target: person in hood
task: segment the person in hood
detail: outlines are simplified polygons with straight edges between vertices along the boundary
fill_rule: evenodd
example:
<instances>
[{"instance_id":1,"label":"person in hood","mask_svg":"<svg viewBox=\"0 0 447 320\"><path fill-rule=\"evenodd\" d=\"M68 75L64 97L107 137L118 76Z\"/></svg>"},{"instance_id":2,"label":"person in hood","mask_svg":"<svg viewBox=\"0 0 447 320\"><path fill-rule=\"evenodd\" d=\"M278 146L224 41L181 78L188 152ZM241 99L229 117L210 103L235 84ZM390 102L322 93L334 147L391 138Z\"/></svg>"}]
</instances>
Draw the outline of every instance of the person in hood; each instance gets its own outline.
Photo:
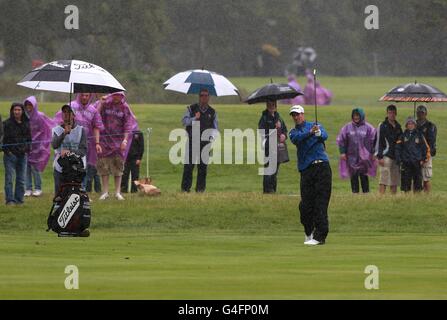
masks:
<instances>
[{"instance_id":1,"label":"person in hood","mask_svg":"<svg viewBox=\"0 0 447 320\"><path fill-rule=\"evenodd\" d=\"M316 97L317 105L321 106L330 105L332 100L333 96L332 92L327 89L323 87L319 81L316 82L316 89L314 86L314 77L311 72L307 72L306 76L308 81L306 86L304 90L304 97L306 105L314 105L315 101L315 89L316 91Z\"/></svg>"},{"instance_id":2,"label":"person in hood","mask_svg":"<svg viewBox=\"0 0 447 320\"><path fill-rule=\"evenodd\" d=\"M97 192L101 192L101 183L97 173L96 167L97 163L98 155L102 153L102 149L100 143L100 131L104 129L102 119L96 107L96 95L92 93L78 93L74 102L73 100L70 105L72 109L76 114L76 123L81 126L86 130L87 140L87 172L81 187L87 191L91 191L93 180L95 183L95 188ZM55 117L58 122L60 123L62 119L62 113L58 112Z\"/></svg>"},{"instance_id":3,"label":"person in hood","mask_svg":"<svg viewBox=\"0 0 447 320\"><path fill-rule=\"evenodd\" d=\"M360 191L360 183L362 188L362 193L369 193L370 191L368 176L373 177L376 175L377 165L377 161L375 160L374 153L376 130L372 125L366 122L365 117L365 113L362 108L357 108L352 111L351 117L352 121L344 126L341 130L337 138L337 143L340 153L339 171L342 179L350 179L352 192L357 195Z\"/></svg>"},{"instance_id":4,"label":"person in hood","mask_svg":"<svg viewBox=\"0 0 447 320\"><path fill-rule=\"evenodd\" d=\"M401 190L406 193L412 190L416 193L421 192L423 188L422 166L430 160L430 148L422 132L417 129L417 123L415 119L411 117L409 117L406 122L406 129L397 142L396 151L396 163L401 166Z\"/></svg>"},{"instance_id":5,"label":"person in hood","mask_svg":"<svg viewBox=\"0 0 447 320\"><path fill-rule=\"evenodd\" d=\"M267 159L269 156L269 144L270 133L272 129L275 133L276 131L278 144L283 144L286 142L288 133L287 128L284 121L281 117L277 110L277 101L270 101L266 103L266 110L264 110L261 117L259 121L258 128L263 131L263 135L265 150L265 155ZM279 162L275 173L271 175L264 175L263 180L263 190L264 194L271 194L276 193L277 189L277 176L279 169ZM265 166L267 169L270 165L267 163Z\"/></svg>"},{"instance_id":6,"label":"person in hood","mask_svg":"<svg viewBox=\"0 0 447 320\"><path fill-rule=\"evenodd\" d=\"M27 160L27 154L30 150L31 138L31 133L28 119L25 114L24 106L20 103L13 103L10 109L10 117L3 123L4 133L2 149L4 153L5 179L5 199L7 205L19 205L24 203L26 166ZM15 175L15 189L14 187L13 178Z\"/></svg>"},{"instance_id":7,"label":"person in hood","mask_svg":"<svg viewBox=\"0 0 447 320\"><path fill-rule=\"evenodd\" d=\"M300 95L292 99L288 99L281 101L282 104L293 105L303 105L305 104L305 100L304 95ZM295 76L293 75L289 75L288 78L288 82L289 86L296 90L296 91L301 93L302 91L302 89Z\"/></svg>"},{"instance_id":8,"label":"person in hood","mask_svg":"<svg viewBox=\"0 0 447 320\"><path fill-rule=\"evenodd\" d=\"M99 200L105 200L109 198L109 175L114 176L115 184L115 198L121 201L125 199L121 193L121 183L124 170L124 166L132 141L133 136L132 133L138 129L138 125L137 120L126 101L125 94L121 92L115 93L103 98L97 110L101 116L104 126L100 136L100 144L102 152L99 156L97 166L98 172L102 179L103 193Z\"/></svg>"},{"instance_id":9,"label":"person in hood","mask_svg":"<svg viewBox=\"0 0 447 320\"><path fill-rule=\"evenodd\" d=\"M62 168L58 161L62 156L62 158L66 157L69 153L73 153L83 158L84 168L86 168L87 142L87 136L85 128L77 124L76 119L76 114L70 105L64 105L61 109L63 121L61 125L55 127L52 131L53 136L52 141L52 146L55 150L55 155L53 164L54 172L53 171L55 190L55 196L59 193L61 189Z\"/></svg>"},{"instance_id":10,"label":"person in hood","mask_svg":"<svg viewBox=\"0 0 447 320\"><path fill-rule=\"evenodd\" d=\"M52 129L55 125L54 121L38 110L38 106L37 99L33 96L27 98L24 102L25 111L28 118L32 137L32 142L28 156L26 175L26 186L25 197L34 196L39 198L42 194L42 183L41 174L45 169L49 161L51 150ZM33 192L33 179L35 188Z\"/></svg>"},{"instance_id":11,"label":"person in hood","mask_svg":"<svg viewBox=\"0 0 447 320\"><path fill-rule=\"evenodd\" d=\"M386 192L386 188L389 187L392 194L396 194L398 186L400 183L400 169L396 162L396 158L395 151L397 142L402 133L402 129L396 118L397 118L397 108L394 104L387 107L387 117L384 122L381 123L377 131L376 146L376 156L378 160L380 175L379 190L380 194L384 194Z\"/></svg>"}]
</instances>

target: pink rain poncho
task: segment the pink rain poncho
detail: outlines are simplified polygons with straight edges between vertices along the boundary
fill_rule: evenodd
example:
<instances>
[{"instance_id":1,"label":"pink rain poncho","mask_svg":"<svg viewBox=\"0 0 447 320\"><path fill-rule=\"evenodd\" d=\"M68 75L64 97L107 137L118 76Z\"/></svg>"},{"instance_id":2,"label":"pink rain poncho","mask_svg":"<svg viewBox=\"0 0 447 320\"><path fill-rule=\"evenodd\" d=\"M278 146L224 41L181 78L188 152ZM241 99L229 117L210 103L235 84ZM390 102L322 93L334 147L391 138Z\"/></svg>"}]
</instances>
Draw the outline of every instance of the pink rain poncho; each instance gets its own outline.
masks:
<instances>
[{"instance_id":1,"label":"pink rain poncho","mask_svg":"<svg viewBox=\"0 0 447 320\"><path fill-rule=\"evenodd\" d=\"M320 106L330 105L332 100L333 95L332 92L322 86L318 80L316 83L316 88L317 104ZM314 105L315 101L315 97L314 78L312 74L308 72L306 76L308 80L307 84L304 90L304 97L306 105Z\"/></svg>"},{"instance_id":2,"label":"pink rain poncho","mask_svg":"<svg viewBox=\"0 0 447 320\"><path fill-rule=\"evenodd\" d=\"M289 99L281 101L281 103L291 105L304 105L305 103L305 99L303 95L300 95L292 99ZM302 91L301 87L294 76L292 76L292 75L288 77L288 84L297 91L302 93Z\"/></svg>"},{"instance_id":3,"label":"pink rain poncho","mask_svg":"<svg viewBox=\"0 0 447 320\"><path fill-rule=\"evenodd\" d=\"M32 141L31 149L28 155L28 163L32 166L39 172L43 172L47 165L50 157L51 149L50 145L52 138L52 128L55 127L55 122L43 113L38 111L38 105L37 100L33 95L24 101L24 105L28 102L33 105L33 110L30 112L26 112L29 119Z\"/></svg>"},{"instance_id":4,"label":"pink rain poncho","mask_svg":"<svg viewBox=\"0 0 447 320\"><path fill-rule=\"evenodd\" d=\"M377 166L377 162L374 158L374 150L376 131L374 127L365 121L365 115L362 109L354 109L352 114L356 113L360 114L361 119L360 123L356 124L353 121L342 128L337 138L337 144L340 148L340 152L346 154L348 160L341 160L340 158L339 169L340 175L342 179L350 179L353 175L357 173L373 177L376 176Z\"/></svg>"},{"instance_id":5,"label":"pink rain poncho","mask_svg":"<svg viewBox=\"0 0 447 320\"><path fill-rule=\"evenodd\" d=\"M125 93L115 93L106 97L102 107L99 107L101 116L104 124L104 130L102 130L100 140L103 153L98 156L101 158L112 157L118 155L122 157L125 160L129 151L132 141L132 132L138 129L138 124L135 116L126 101ZM123 153L120 148L124 138L124 133L128 133L128 138L127 149ZM113 95L120 95L121 99L119 103L115 104L113 101Z\"/></svg>"},{"instance_id":6,"label":"pink rain poncho","mask_svg":"<svg viewBox=\"0 0 447 320\"><path fill-rule=\"evenodd\" d=\"M99 113L95 107L95 97L92 93L90 99L86 105L81 104L81 94L77 94L75 101L71 101L71 106L75 113L75 119L76 123L84 128L86 132L88 138L87 149L87 164L89 165L96 166L97 159L96 144L94 133L94 129L104 130L104 126L101 117ZM60 111L55 115L55 120L59 123L63 122L62 117L62 112Z\"/></svg>"}]
</instances>

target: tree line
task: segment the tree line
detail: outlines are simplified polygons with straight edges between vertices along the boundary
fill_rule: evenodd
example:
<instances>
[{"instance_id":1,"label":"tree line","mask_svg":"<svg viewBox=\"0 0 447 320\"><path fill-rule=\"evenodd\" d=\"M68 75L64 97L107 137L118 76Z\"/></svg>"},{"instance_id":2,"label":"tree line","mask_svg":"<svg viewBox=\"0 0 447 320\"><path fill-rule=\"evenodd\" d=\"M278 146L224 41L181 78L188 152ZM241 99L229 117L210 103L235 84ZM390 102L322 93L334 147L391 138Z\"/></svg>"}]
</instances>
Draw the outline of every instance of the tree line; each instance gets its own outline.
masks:
<instances>
[{"instance_id":1,"label":"tree line","mask_svg":"<svg viewBox=\"0 0 447 320\"><path fill-rule=\"evenodd\" d=\"M5 72L23 72L30 69L32 60L39 59L46 61L64 58L74 58L99 64L112 72L159 73L163 70L180 70L202 67L224 73L230 76L250 76L259 75L263 72L274 76L282 75L287 65L291 63L295 51L299 46L313 47L318 54L317 65L323 74L339 76L366 75L424 76L428 75L441 76L447 74L447 0L375 0L373 4L379 8L379 30L367 30L363 24L366 18L365 9L372 1L362 0L206 0L94 0L0 0L0 59L5 61ZM63 27L67 16L63 11L68 4L79 7L79 30L68 30ZM266 45L276 49L274 53L265 49ZM267 71L265 64L266 59L269 63Z\"/></svg>"}]
</instances>

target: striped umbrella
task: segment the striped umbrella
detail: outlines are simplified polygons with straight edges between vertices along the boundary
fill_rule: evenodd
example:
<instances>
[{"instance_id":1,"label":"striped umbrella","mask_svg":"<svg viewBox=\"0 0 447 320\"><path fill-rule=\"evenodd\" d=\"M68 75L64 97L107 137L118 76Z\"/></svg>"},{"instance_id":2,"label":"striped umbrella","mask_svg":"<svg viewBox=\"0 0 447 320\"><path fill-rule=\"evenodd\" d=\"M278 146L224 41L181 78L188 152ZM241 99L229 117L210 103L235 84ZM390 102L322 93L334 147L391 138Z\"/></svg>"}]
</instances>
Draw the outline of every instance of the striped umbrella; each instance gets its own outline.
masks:
<instances>
[{"instance_id":1,"label":"striped umbrella","mask_svg":"<svg viewBox=\"0 0 447 320\"><path fill-rule=\"evenodd\" d=\"M432 86L425 84L416 82L398 86L394 88L381 98L380 101L399 102L414 102L414 113L416 117L416 103L432 103L447 102L447 95L438 89Z\"/></svg>"},{"instance_id":2,"label":"striped umbrella","mask_svg":"<svg viewBox=\"0 0 447 320\"><path fill-rule=\"evenodd\" d=\"M29 72L17 85L37 90L40 90L65 93L111 93L125 91L124 87L106 70L94 64L77 60L61 60L48 63Z\"/></svg>"},{"instance_id":3,"label":"striped umbrella","mask_svg":"<svg viewBox=\"0 0 447 320\"><path fill-rule=\"evenodd\" d=\"M205 70L191 70L176 74L164 83L165 90L169 90L186 94L199 94L201 89L208 89L210 95L221 97L224 96L239 96L239 90L225 77L217 73Z\"/></svg>"}]
</instances>

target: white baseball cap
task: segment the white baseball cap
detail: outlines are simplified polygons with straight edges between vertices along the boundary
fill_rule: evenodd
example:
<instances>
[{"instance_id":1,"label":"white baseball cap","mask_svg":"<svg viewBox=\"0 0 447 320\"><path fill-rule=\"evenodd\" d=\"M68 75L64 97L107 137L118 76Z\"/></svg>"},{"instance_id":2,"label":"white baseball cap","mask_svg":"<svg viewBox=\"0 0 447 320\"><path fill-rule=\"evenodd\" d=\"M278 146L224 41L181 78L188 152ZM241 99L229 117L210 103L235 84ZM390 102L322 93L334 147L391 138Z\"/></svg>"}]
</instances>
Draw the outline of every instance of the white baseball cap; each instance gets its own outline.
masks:
<instances>
[{"instance_id":1,"label":"white baseball cap","mask_svg":"<svg viewBox=\"0 0 447 320\"><path fill-rule=\"evenodd\" d=\"M294 105L296 106L292 106L290 110L290 116L293 113L304 114L305 112L304 108L303 107L299 105Z\"/></svg>"}]
</instances>

